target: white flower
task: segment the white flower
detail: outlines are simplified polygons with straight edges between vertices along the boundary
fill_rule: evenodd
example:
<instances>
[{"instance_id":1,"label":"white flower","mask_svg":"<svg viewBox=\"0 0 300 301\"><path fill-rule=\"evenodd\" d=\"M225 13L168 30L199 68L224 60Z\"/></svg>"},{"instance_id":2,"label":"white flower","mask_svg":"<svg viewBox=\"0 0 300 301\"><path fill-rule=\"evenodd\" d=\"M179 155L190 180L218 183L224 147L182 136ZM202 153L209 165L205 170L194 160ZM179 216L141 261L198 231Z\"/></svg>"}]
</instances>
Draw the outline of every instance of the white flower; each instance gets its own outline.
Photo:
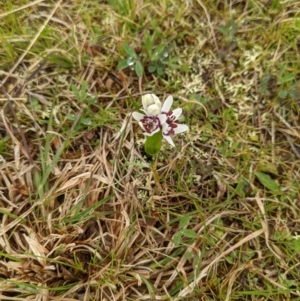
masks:
<instances>
[{"instance_id":1,"label":"white flower","mask_svg":"<svg viewBox=\"0 0 300 301\"><path fill-rule=\"evenodd\" d=\"M160 113L161 109L161 102L158 97L154 94L147 94L143 96L142 97L142 102L144 110L143 110L146 114L148 116L156 116Z\"/></svg>"},{"instance_id":2,"label":"white flower","mask_svg":"<svg viewBox=\"0 0 300 301\"><path fill-rule=\"evenodd\" d=\"M157 96L153 94L147 94L142 97L143 109L142 111L146 114L135 112L132 115L138 122L140 126L144 131L146 136L151 136L161 130L164 137L170 145L175 146L171 137L173 135L184 132L188 130L188 126L183 124L178 124L178 119L182 113L182 109L180 108L170 111L170 109L173 103L173 97L169 95L161 108L161 103Z\"/></svg>"}]
</instances>

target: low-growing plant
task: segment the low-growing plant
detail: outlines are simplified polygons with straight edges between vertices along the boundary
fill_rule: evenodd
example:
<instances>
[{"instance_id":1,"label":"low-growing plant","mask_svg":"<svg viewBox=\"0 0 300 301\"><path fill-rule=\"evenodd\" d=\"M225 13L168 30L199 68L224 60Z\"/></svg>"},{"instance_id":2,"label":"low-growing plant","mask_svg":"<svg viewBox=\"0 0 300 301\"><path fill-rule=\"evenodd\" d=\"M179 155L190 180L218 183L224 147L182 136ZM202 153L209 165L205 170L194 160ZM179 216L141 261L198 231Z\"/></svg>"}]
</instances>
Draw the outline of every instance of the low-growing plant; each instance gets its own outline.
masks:
<instances>
[{"instance_id":1,"label":"low-growing plant","mask_svg":"<svg viewBox=\"0 0 300 301\"><path fill-rule=\"evenodd\" d=\"M166 68L174 69L178 68L178 63L177 65L178 57L176 56L171 56L172 46L164 43L161 43L156 46L157 33L156 32L151 36L147 31L143 38L142 50L139 56L136 52L132 47L127 44L125 44L122 46L126 56L127 57L119 62L117 68L120 70L127 68L130 68L135 71L135 72L138 77L142 77L144 74L144 70L146 67L148 71L155 74L159 76L163 76L165 74Z\"/></svg>"},{"instance_id":2,"label":"low-growing plant","mask_svg":"<svg viewBox=\"0 0 300 301\"><path fill-rule=\"evenodd\" d=\"M126 59L120 60L117 67L119 71L120 70L130 67L132 70L135 70L135 72L138 77L142 77L144 73L144 69L142 64L138 57L138 56L133 48L127 44L124 44L123 46L123 50L124 50L126 55Z\"/></svg>"},{"instance_id":3,"label":"low-growing plant","mask_svg":"<svg viewBox=\"0 0 300 301\"><path fill-rule=\"evenodd\" d=\"M300 99L300 83L297 79L295 74L290 72L286 70L286 67L282 67L279 72L277 76L270 74L266 74L261 78L259 87L259 91L262 95L267 96L271 96L274 91L280 99L285 99L289 97L294 100Z\"/></svg>"},{"instance_id":4,"label":"low-growing plant","mask_svg":"<svg viewBox=\"0 0 300 301\"><path fill-rule=\"evenodd\" d=\"M290 97L295 100L300 98L300 93L299 88L300 82L296 80L296 75L293 73L286 70L286 67L282 67L279 73L278 80L278 84L282 87L283 87L278 94L278 98L284 99L288 97Z\"/></svg>"},{"instance_id":5,"label":"low-growing plant","mask_svg":"<svg viewBox=\"0 0 300 301\"><path fill-rule=\"evenodd\" d=\"M195 239L197 235L194 230L189 229L185 228L189 225L190 219L190 214L186 214L182 216L179 223L179 227L178 231L174 234L173 241L176 246L179 246L181 243L183 239L183 237L188 238L190 239L190 243L192 243Z\"/></svg>"},{"instance_id":6,"label":"low-growing plant","mask_svg":"<svg viewBox=\"0 0 300 301\"><path fill-rule=\"evenodd\" d=\"M223 34L225 43L229 44L233 42L236 42L236 36L235 36L238 31L238 27L235 22L235 21L231 19L230 21L229 19L225 25L220 25L216 28Z\"/></svg>"}]
</instances>

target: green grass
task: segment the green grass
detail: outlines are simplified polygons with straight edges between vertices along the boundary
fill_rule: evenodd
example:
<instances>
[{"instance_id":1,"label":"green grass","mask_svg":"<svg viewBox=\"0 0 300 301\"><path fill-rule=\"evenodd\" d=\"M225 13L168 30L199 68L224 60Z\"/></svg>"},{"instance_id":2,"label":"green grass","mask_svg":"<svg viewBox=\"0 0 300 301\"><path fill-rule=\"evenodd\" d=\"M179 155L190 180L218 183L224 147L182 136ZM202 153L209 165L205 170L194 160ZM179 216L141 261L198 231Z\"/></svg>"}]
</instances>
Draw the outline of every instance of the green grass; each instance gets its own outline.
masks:
<instances>
[{"instance_id":1,"label":"green grass","mask_svg":"<svg viewBox=\"0 0 300 301\"><path fill-rule=\"evenodd\" d=\"M202 300L207 301L228 300L300 300L298 261L300 247L299 232L299 165L300 161L299 110L299 1L169 1L87 1L56 2L19 0L12 4L5 1L0 19L0 300L7 300L155 300ZM163 101L170 93L174 98L173 108L181 107L190 132L173 137L176 148L170 148L165 141L154 163L145 157L143 147L144 135L130 115L141 107L141 95L154 92ZM124 66L131 55L144 72Z\"/></svg>"}]
</instances>

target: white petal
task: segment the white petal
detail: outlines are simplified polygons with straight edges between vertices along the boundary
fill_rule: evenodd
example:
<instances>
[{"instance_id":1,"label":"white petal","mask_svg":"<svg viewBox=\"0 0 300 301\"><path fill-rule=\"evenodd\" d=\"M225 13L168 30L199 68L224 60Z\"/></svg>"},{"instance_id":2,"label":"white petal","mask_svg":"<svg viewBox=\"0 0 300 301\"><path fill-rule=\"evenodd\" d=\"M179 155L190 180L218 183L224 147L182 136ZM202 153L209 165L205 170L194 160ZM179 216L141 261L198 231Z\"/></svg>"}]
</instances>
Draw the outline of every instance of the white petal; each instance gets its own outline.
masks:
<instances>
[{"instance_id":1,"label":"white petal","mask_svg":"<svg viewBox=\"0 0 300 301\"><path fill-rule=\"evenodd\" d=\"M166 122L167 118L166 114L160 114L156 117L159 118L161 126L162 124L163 126Z\"/></svg>"},{"instance_id":2,"label":"white petal","mask_svg":"<svg viewBox=\"0 0 300 301\"><path fill-rule=\"evenodd\" d=\"M132 116L135 120L140 121L143 117L144 119L145 115L138 112L134 112L133 111Z\"/></svg>"},{"instance_id":3,"label":"white petal","mask_svg":"<svg viewBox=\"0 0 300 301\"><path fill-rule=\"evenodd\" d=\"M182 108L178 108L174 110L172 115L176 117L176 121L182 113Z\"/></svg>"},{"instance_id":4,"label":"white petal","mask_svg":"<svg viewBox=\"0 0 300 301\"><path fill-rule=\"evenodd\" d=\"M157 104L153 104L147 107L147 115L150 116L157 116L160 112L160 108L161 110L160 106L156 105Z\"/></svg>"},{"instance_id":5,"label":"white petal","mask_svg":"<svg viewBox=\"0 0 300 301\"><path fill-rule=\"evenodd\" d=\"M171 107L173 103L173 98L170 94L165 101L161 109L161 111L166 113L169 112Z\"/></svg>"},{"instance_id":6,"label":"white petal","mask_svg":"<svg viewBox=\"0 0 300 301\"><path fill-rule=\"evenodd\" d=\"M187 125L181 124L177 124L179 125L175 128L174 129L175 134L181 133L187 131L188 131L189 127Z\"/></svg>"},{"instance_id":7,"label":"white petal","mask_svg":"<svg viewBox=\"0 0 300 301\"><path fill-rule=\"evenodd\" d=\"M161 102L158 97L154 94L151 94L154 101L155 104L156 102L156 104L161 106Z\"/></svg>"},{"instance_id":8,"label":"white petal","mask_svg":"<svg viewBox=\"0 0 300 301\"><path fill-rule=\"evenodd\" d=\"M143 107L146 112L148 112L148 107L152 105L157 105L155 106L159 107L159 111L161 108L161 102L158 97L154 94L147 94L142 96L142 101Z\"/></svg>"},{"instance_id":9,"label":"white petal","mask_svg":"<svg viewBox=\"0 0 300 301\"><path fill-rule=\"evenodd\" d=\"M142 102L144 110L147 110L148 105L153 103L152 95L150 94L146 94L142 96Z\"/></svg>"},{"instance_id":10,"label":"white petal","mask_svg":"<svg viewBox=\"0 0 300 301\"><path fill-rule=\"evenodd\" d=\"M163 135L163 136L171 146L175 147L175 145L170 135Z\"/></svg>"}]
</instances>

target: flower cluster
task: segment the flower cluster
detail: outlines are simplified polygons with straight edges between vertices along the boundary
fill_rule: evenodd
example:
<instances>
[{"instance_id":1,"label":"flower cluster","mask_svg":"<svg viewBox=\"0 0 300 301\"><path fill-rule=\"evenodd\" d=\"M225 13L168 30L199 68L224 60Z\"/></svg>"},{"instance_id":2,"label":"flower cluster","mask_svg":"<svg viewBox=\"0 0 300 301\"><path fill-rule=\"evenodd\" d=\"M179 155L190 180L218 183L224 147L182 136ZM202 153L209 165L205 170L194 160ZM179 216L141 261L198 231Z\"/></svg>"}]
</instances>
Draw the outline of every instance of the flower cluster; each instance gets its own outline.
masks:
<instances>
[{"instance_id":1,"label":"flower cluster","mask_svg":"<svg viewBox=\"0 0 300 301\"><path fill-rule=\"evenodd\" d=\"M163 138L164 138L173 146L175 146L171 137L172 135L184 132L188 130L188 126L183 124L178 124L178 119L182 113L182 109L178 108L172 111L170 110L173 103L173 97L169 95L162 106L160 99L154 94L147 94L142 97L143 110L141 110L144 114L135 111L132 115L138 122L141 128L143 129L146 136L153 136L156 132L162 131Z\"/></svg>"}]
</instances>

